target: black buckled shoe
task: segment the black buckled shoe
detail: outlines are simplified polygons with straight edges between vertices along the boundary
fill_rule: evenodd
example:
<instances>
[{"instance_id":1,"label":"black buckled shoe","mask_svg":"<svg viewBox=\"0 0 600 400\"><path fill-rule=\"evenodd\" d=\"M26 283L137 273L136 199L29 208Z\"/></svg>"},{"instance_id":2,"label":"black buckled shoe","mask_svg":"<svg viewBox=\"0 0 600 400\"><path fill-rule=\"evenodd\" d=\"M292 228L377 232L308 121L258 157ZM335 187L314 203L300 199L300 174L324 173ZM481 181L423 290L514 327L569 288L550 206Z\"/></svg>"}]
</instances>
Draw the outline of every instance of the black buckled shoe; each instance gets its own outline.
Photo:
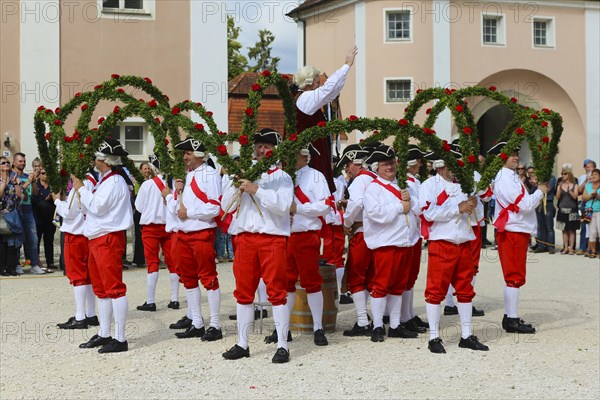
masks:
<instances>
[{"instance_id":1,"label":"black buckled shoe","mask_svg":"<svg viewBox=\"0 0 600 400\"><path fill-rule=\"evenodd\" d=\"M396 328L388 328L388 332L387 336L389 337L396 338L402 338L413 339L418 337L418 334L407 329L404 326L400 325Z\"/></svg>"},{"instance_id":2,"label":"black buckled shoe","mask_svg":"<svg viewBox=\"0 0 600 400\"><path fill-rule=\"evenodd\" d=\"M476 336L472 335L467 338L461 338L459 345L460 348L468 348L472 350L483 351L488 351L489 347L479 342L478 338Z\"/></svg>"},{"instance_id":3,"label":"black buckled shoe","mask_svg":"<svg viewBox=\"0 0 600 400\"><path fill-rule=\"evenodd\" d=\"M288 350L283 348L278 348L275 354L272 359L272 363L285 363L289 362L290 356L290 354Z\"/></svg>"},{"instance_id":4,"label":"black buckled shoe","mask_svg":"<svg viewBox=\"0 0 600 400\"><path fill-rule=\"evenodd\" d=\"M458 315L458 309L456 305L451 307L450 306L446 306L445 305L443 314L446 315Z\"/></svg>"},{"instance_id":5,"label":"black buckled shoe","mask_svg":"<svg viewBox=\"0 0 600 400\"><path fill-rule=\"evenodd\" d=\"M320 329L316 331L314 331L314 341L315 345L320 346L326 346L328 345L328 341L324 333L324 329Z\"/></svg>"},{"instance_id":6,"label":"black buckled shoe","mask_svg":"<svg viewBox=\"0 0 600 400\"><path fill-rule=\"evenodd\" d=\"M128 343L127 341L121 342L115 339L114 338L111 342L104 345L98 350L98 353L111 353L124 352L128 351Z\"/></svg>"},{"instance_id":7,"label":"black buckled shoe","mask_svg":"<svg viewBox=\"0 0 600 400\"><path fill-rule=\"evenodd\" d=\"M416 316L412 318L411 321L413 321L417 326L425 328L425 329L429 329L429 325L428 322L421 320L420 317Z\"/></svg>"},{"instance_id":8,"label":"black buckled shoe","mask_svg":"<svg viewBox=\"0 0 600 400\"><path fill-rule=\"evenodd\" d=\"M353 304L353 300L350 294L342 294L340 295L339 304Z\"/></svg>"},{"instance_id":9,"label":"black buckled shoe","mask_svg":"<svg viewBox=\"0 0 600 400\"><path fill-rule=\"evenodd\" d=\"M195 326L191 325L191 326L187 328L184 332L179 332L175 334L176 337L181 339L198 337L202 338L205 334L206 333L204 325L200 328L196 328Z\"/></svg>"},{"instance_id":10,"label":"black buckled shoe","mask_svg":"<svg viewBox=\"0 0 600 400\"><path fill-rule=\"evenodd\" d=\"M113 339L112 337L100 337L99 335L95 335L87 342L83 343L78 346L81 348L93 348L102 346L107 344L111 342Z\"/></svg>"},{"instance_id":11,"label":"black buckled shoe","mask_svg":"<svg viewBox=\"0 0 600 400\"><path fill-rule=\"evenodd\" d=\"M267 336L266 336L264 340L266 344L275 343L279 342L278 341L278 339L277 330L275 329L271 335ZM293 339L292 338L291 332L292 331L288 330L288 336L287 340L288 342L292 342Z\"/></svg>"},{"instance_id":12,"label":"black buckled shoe","mask_svg":"<svg viewBox=\"0 0 600 400\"><path fill-rule=\"evenodd\" d=\"M222 354L223 357L228 360L236 360L242 358L246 358L250 356L249 348L245 349L236 344L231 348Z\"/></svg>"},{"instance_id":13,"label":"black buckled shoe","mask_svg":"<svg viewBox=\"0 0 600 400\"><path fill-rule=\"evenodd\" d=\"M187 315L183 317L180 320L175 323L172 324L168 327L171 329L185 329L189 328L192 324L192 319L188 318Z\"/></svg>"},{"instance_id":14,"label":"black buckled shoe","mask_svg":"<svg viewBox=\"0 0 600 400\"><path fill-rule=\"evenodd\" d=\"M443 345L442 339L438 337L438 338L433 339L428 341L428 348L432 353L441 354L446 353L445 349Z\"/></svg>"},{"instance_id":15,"label":"black buckled shoe","mask_svg":"<svg viewBox=\"0 0 600 400\"><path fill-rule=\"evenodd\" d=\"M87 325L86 319L80 320L76 320L75 317L71 317L66 323L61 324L57 324L57 326L61 329L87 329L88 327L88 323Z\"/></svg>"},{"instance_id":16,"label":"black buckled shoe","mask_svg":"<svg viewBox=\"0 0 600 400\"><path fill-rule=\"evenodd\" d=\"M88 326L99 326L99 321L97 316L93 316L91 317L86 317L86 322Z\"/></svg>"},{"instance_id":17,"label":"black buckled shoe","mask_svg":"<svg viewBox=\"0 0 600 400\"><path fill-rule=\"evenodd\" d=\"M400 324L405 330L416 333L424 333L428 330L427 329L418 325L417 324L413 319L412 319Z\"/></svg>"},{"instance_id":18,"label":"black buckled shoe","mask_svg":"<svg viewBox=\"0 0 600 400\"><path fill-rule=\"evenodd\" d=\"M351 330L345 330L343 333L344 336L350 337L371 336L372 330L372 324L369 324L363 327L359 326L356 322Z\"/></svg>"},{"instance_id":19,"label":"black buckled shoe","mask_svg":"<svg viewBox=\"0 0 600 400\"><path fill-rule=\"evenodd\" d=\"M219 329L211 326L206 331L206 332L201 338L202 341L207 341L209 342L219 340L223 338L222 331L219 327Z\"/></svg>"},{"instance_id":20,"label":"black buckled shoe","mask_svg":"<svg viewBox=\"0 0 600 400\"><path fill-rule=\"evenodd\" d=\"M176 310L180 308L180 304L179 301L170 301L167 307L172 309Z\"/></svg>"},{"instance_id":21,"label":"black buckled shoe","mask_svg":"<svg viewBox=\"0 0 600 400\"><path fill-rule=\"evenodd\" d=\"M374 342L383 342L385 339L385 329L382 327L377 327L372 330L371 337L371 341Z\"/></svg>"},{"instance_id":22,"label":"black buckled shoe","mask_svg":"<svg viewBox=\"0 0 600 400\"><path fill-rule=\"evenodd\" d=\"M473 306L472 309L472 316L474 317L478 317L485 316L485 313L483 309L478 309Z\"/></svg>"},{"instance_id":23,"label":"black buckled shoe","mask_svg":"<svg viewBox=\"0 0 600 400\"><path fill-rule=\"evenodd\" d=\"M505 316L502 322L502 326L506 331L508 333L513 333L534 334L537 330L530 324L525 323L522 319L518 318L509 318Z\"/></svg>"},{"instance_id":24,"label":"black buckled shoe","mask_svg":"<svg viewBox=\"0 0 600 400\"><path fill-rule=\"evenodd\" d=\"M137 306L137 310L144 311L149 311L153 312L156 311L156 304L154 303L149 303L145 302L143 305L139 306Z\"/></svg>"}]
</instances>

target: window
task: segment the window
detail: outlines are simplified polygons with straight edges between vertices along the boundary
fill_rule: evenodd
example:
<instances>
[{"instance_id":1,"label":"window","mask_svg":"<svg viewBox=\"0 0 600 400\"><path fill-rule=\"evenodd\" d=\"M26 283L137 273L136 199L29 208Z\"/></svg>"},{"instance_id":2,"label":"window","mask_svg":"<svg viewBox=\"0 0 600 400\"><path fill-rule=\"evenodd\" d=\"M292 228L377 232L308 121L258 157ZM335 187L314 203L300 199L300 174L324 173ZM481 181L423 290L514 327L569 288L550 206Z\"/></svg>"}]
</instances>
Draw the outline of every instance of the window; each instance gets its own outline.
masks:
<instances>
[{"instance_id":1,"label":"window","mask_svg":"<svg viewBox=\"0 0 600 400\"><path fill-rule=\"evenodd\" d=\"M533 47L542 47L549 48L555 46L554 35L554 20L550 18L533 18Z\"/></svg>"},{"instance_id":2,"label":"window","mask_svg":"<svg viewBox=\"0 0 600 400\"><path fill-rule=\"evenodd\" d=\"M407 10L400 11L391 11L386 13L386 41L407 41L411 39L411 13Z\"/></svg>"},{"instance_id":3,"label":"window","mask_svg":"<svg viewBox=\"0 0 600 400\"><path fill-rule=\"evenodd\" d=\"M110 135L115 138L119 139L124 148L129 152L130 156L146 156L145 147L145 125L141 124L128 124L124 123L120 126L116 126L112 128Z\"/></svg>"},{"instance_id":4,"label":"window","mask_svg":"<svg viewBox=\"0 0 600 400\"><path fill-rule=\"evenodd\" d=\"M504 24L504 20L503 16L497 15L483 15L482 22L482 44L487 45L505 45Z\"/></svg>"},{"instance_id":5,"label":"window","mask_svg":"<svg viewBox=\"0 0 600 400\"><path fill-rule=\"evenodd\" d=\"M110 8L115 9L144 10L143 4L145 0L102 0L103 9Z\"/></svg>"},{"instance_id":6,"label":"window","mask_svg":"<svg viewBox=\"0 0 600 400\"><path fill-rule=\"evenodd\" d=\"M389 103L398 102L411 102L412 86L412 79L390 79L386 81L386 97L385 102Z\"/></svg>"},{"instance_id":7,"label":"window","mask_svg":"<svg viewBox=\"0 0 600 400\"><path fill-rule=\"evenodd\" d=\"M98 5L98 9L101 10L101 16L104 18L117 18L121 15L127 16L125 20L134 19L151 20L155 20L156 4L156 0L96 0Z\"/></svg>"}]
</instances>

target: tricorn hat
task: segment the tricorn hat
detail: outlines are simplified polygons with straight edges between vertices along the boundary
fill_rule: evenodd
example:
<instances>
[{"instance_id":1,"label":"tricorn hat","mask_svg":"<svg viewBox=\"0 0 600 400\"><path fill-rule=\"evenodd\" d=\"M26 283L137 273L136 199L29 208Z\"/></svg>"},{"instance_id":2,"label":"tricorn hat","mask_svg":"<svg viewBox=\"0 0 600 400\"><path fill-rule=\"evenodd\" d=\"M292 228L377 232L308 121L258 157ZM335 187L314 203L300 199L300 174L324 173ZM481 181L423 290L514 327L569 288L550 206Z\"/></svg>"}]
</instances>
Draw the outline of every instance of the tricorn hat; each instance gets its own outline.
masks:
<instances>
[{"instance_id":1,"label":"tricorn hat","mask_svg":"<svg viewBox=\"0 0 600 400\"><path fill-rule=\"evenodd\" d=\"M117 139L111 138L106 138L99 146L98 152L106 155L121 156L128 156L129 154L123 147L121 143Z\"/></svg>"},{"instance_id":2,"label":"tricorn hat","mask_svg":"<svg viewBox=\"0 0 600 400\"><path fill-rule=\"evenodd\" d=\"M487 153L491 155L499 155L507 144L507 142L502 141L497 143L489 149ZM515 153L520 151L520 146L515 149Z\"/></svg>"},{"instance_id":3,"label":"tricorn hat","mask_svg":"<svg viewBox=\"0 0 600 400\"><path fill-rule=\"evenodd\" d=\"M367 164L372 164L376 162L384 161L397 158L394 149L390 146L385 145L381 145L373 149L371 153L366 160Z\"/></svg>"},{"instance_id":4,"label":"tricorn hat","mask_svg":"<svg viewBox=\"0 0 600 400\"><path fill-rule=\"evenodd\" d=\"M160 161L157 156L157 155L153 153L154 154L150 154L148 158L150 163L157 169L160 170Z\"/></svg>"},{"instance_id":5,"label":"tricorn hat","mask_svg":"<svg viewBox=\"0 0 600 400\"><path fill-rule=\"evenodd\" d=\"M421 159L427 154L421 150L417 145L413 144L409 144L409 147L407 156L407 160L409 161Z\"/></svg>"},{"instance_id":6,"label":"tricorn hat","mask_svg":"<svg viewBox=\"0 0 600 400\"><path fill-rule=\"evenodd\" d=\"M197 140L192 137L188 137L181 142L175 145L174 148L179 150L188 151L193 151L195 156L200 158L205 156L206 149L204 145Z\"/></svg>"},{"instance_id":7,"label":"tricorn hat","mask_svg":"<svg viewBox=\"0 0 600 400\"><path fill-rule=\"evenodd\" d=\"M254 133L254 143L264 143L271 144L276 147L282 140L281 135L273 129L269 128L265 128L258 132Z\"/></svg>"},{"instance_id":8,"label":"tricorn hat","mask_svg":"<svg viewBox=\"0 0 600 400\"><path fill-rule=\"evenodd\" d=\"M364 149L358 144L351 144L345 148L339 160L336 164L336 168L342 167L348 163L358 164L362 165L369 154L369 151Z\"/></svg>"}]
</instances>

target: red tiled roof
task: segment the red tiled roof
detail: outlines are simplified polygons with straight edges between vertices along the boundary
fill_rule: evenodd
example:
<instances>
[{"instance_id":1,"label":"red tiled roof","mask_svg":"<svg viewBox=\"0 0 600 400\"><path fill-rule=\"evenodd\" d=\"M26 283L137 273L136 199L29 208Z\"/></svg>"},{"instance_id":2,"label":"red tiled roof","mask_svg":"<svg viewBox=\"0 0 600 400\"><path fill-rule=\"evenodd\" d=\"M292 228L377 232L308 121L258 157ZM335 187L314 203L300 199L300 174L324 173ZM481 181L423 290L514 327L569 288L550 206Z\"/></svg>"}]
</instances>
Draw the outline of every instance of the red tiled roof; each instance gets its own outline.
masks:
<instances>
[{"instance_id":1,"label":"red tiled roof","mask_svg":"<svg viewBox=\"0 0 600 400\"><path fill-rule=\"evenodd\" d=\"M242 96L247 97L247 95L251 90L252 85L256 83L260 76L260 73L256 72L245 72L232 79L228 83L228 90L229 96ZM277 90L275 86L270 86L263 91L264 96L278 96ZM288 75L293 76L293 73Z\"/></svg>"}]
</instances>

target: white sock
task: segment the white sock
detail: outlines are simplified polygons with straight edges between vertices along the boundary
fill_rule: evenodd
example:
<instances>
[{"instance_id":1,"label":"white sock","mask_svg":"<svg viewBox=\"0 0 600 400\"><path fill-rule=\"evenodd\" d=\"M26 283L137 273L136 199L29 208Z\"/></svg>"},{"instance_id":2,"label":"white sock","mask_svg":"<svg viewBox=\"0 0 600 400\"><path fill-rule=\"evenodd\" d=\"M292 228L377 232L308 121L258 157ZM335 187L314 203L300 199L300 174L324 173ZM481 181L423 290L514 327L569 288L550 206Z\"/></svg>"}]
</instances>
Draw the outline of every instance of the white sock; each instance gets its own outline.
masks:
<instances>
[{"instance_id":1,"label":"white sock","mask_svg":"<svg viewBox=\"0 0 600 400\"><path fill-rule=\"evenodd\" d=\"M287 301L286 305L288 309L289 313L290 316L292 312L295 304L296 293L294 292L288 292L287 295Z\"/></svg>"},{"instance_id":2,"label":"white sock","mask_svg":"<svg viewBox=\"0 0 600 400\"><path fill-rule=\"evenodd\" d=\"M245 349L249 348L248 347L250 332L252 328L254 320L254 310L252 304L247 305L243 305L238 303L236 306L237 322L238 340L237 345Z\"/></svg>"},{"instance_id":3,"label":"white sock","mask_svg":"<svg viewBox=\"0 0 600 400\"><path fill-rule=\"evenodd\" d=\"M413 289L405 291L402 295L401 309L400 322L404 323L410 320L414 317L413 302Z\"/></svg>"},{"instance_id":4,"label":"white sock","mask_svg":"<svg viewBox=\"0 0 600 400\"><path fill-rule=\"evenodd\" d=\"M123 296L112 300L112 304L115 323L115 336L114 338L120 342L126 342L125 336L126 320L127 316L128 304L127 296Z\"/></svg>"},{"instance_id":5,"label":"white sock","mask_svg":"<svg viewBox=\"0 0 600 400\"><path fill-rule=\"evenodd\" d=\"M387 305L389 309L390 313L389 315L390 319L390 323L389 324L390 328L394 329L398 328L400 322L400 318L402 302L402 296L396 295L387 295Z\"/></svg>"},{"instance_id":6,"label":"white sock","mask_svg":"<svg viewBox=\"0 0 600 400\"><path fill-rule=\"evenodd\" d=\"M75 318L78 322L85 319L85 305L87 293L87 289L85 285L83 286L74 286L73 289L74 294L76 311L75 312Z\"/></svg>"},{"instance_id":7,"label":"white sock","mask_svg":"<svg viewBox=\"0 0 600 400\"><path fill-rule=\"evenodd\" d=\"M360 291L353 294L352 295L357 316L357 322L360 327L364 327L369 324L367 314L367 308L366 291Z\"/></svg>"},{"instance_id":8,"label":"white sock","mask_svg":"<svg viewBox=\"0 0 600 400\"><path fill-rule=\"evenodd\" d=\"M321 290L319 292L307 294L307 298L310 310L312 315L313 321L313 332L323 328L322 322L323 308L323 294Z\"/></svg>"},{"instance_id":9,"label":"white sock","mask_svg":"<svg viewBox=\"0 0 600 400\"><path fill-rule=\"evenodd\" d=\"M189 301L188 300L188 305L186 313L187 318L191 320L193 319L193 317L191 309L189 305ZM186 301L187 299L187 292L186 294Z\"/></svg>"},{"instance_id":10,"label":"white sock","mask_svg":"<svg viewBox=\"0 0 600 400\"><path fill-rule=\"evenodd\" d=\"M268 298L266 290L266 286L262 278L259 280L259 284L256 292L257 296L258 302L263 303L264 303L268 302ZM257 309L262 312L262 310L266 308L262 306L256 306L256 310Z\"/></svg>"},{"instance_id":11,"label":"white sock","mask_svg":"<svg viewBox=\"0 0 600 400\"><path fill-rule=\"evenodd\" d=\"M219 313L220 311L220 288L215 290L207 290L208 303L210 312L210 326L215 328L220 329Z\"/></svg>"},{"instance_id":12,"label":"white sock","mask_svg":"<svg viewBox=\"0 0 600 400\"><path fill-rule=\"evenodd\" d=\"M383 318L387 303L387 296L380 298L371 298L371 306L373 321L374 328L383 327Z\"/></svg>"},{"instance_id":13,"label":"white sock","mask_svg":"<svg viewBox=\"0 0 600 400\"><path fill-rule=\"evenodd\" d=\"M504 302L505 312L508 318L518 318L518 311L519 292L519 288L505 286L504 291Z\"/></svg>"},{"instance_id":14,"label":"white sock","mask_svg":"<svg viewBox=\"0 0 600 400\"><path fill-rule=\"evenodd\" d=\"M175 273L170 273L169 276L170 276L171 292L171 301L178 301L179 299L179 287L180 289L179 276Z\"/></svg>"},{"instance_id":15,"label":"white sock","mask_svg":"<svg viewBox=\"0 0 600 400\"><path fill-rule=\"evenodd\" d=\"M457 305L461 323L461 337L465 339L472 335L472 302L466 303L462 303L458 302Z\"/></svg>"},{"instance_id":16,"label":"white sock","mask_svg":"<svg viewBox=\"0 0 600 400\"><path fill-rule=\"evenodd\" d=\"M473 275L472 282L472 286L475 287L476 277L476 275Z\"/></svg>"},{"instance_id":17,"label":"white sock","mask_svg":"<svg viewBox=\"0 0 600 400\"><path fill-rule=\"evenodd\" d=\"M275 327L277 332L278 338L277 348L281 348L288 349L288 345L287 340L289 328L290 314L286 305L281 305L277 306L273 306L272 308Z\"/></svg>"},{"instance_id":18,"label":"white sock","mask_svg":"<svg viewBox=\"0 0 600 400\"><path fill-rule=\"evenodd\" d=\"M448 291L446 295L445 304L446 306L450 307L454 307L455 305L453 294L454 293L454 289L452 285L449 285Z\"/></svg>"},{"instance_id":19,"label":"white sock","mask_svg":"<svg viewBox=\"0 0 600 400\"><path fill-rule=\"evenodd\" d=\"M341 291L342 280L344 275L345 269L344 267L340 268L336 268L335 272L336 272L337 285L338 289L338 293L343 294Z\"/></svg>"},{"instance_id":20,"label":"white sock","mask_svg":"<svg viewBox=\"0 0 600 400\"><path fill-rule=\"evenodd\" d=\"M155 295L156 287L158 279L158 272L155 272L147 274L147 304L154 304L155 302Z\"/></svg>"},{"instance_id":21,"label":"white sock","mask_svg":"<svg viewBox=\"0 0 600 400\"><path fill-rule=\"evenodd\" d=\"M434 304L426 303L426 312L429 325L430 339L431 340L439 337L439 330L440 312L441 306L438 304Z\"/></svg>"},{"instance_id":22,"label":"white sock","mask_svg":"<svg viewBox=\"0 0 600 400\"><path fill-rule=\"evenodd\" d=\"M98 311L99 321L100 327L99 336L106 338L111 336L110 332L113 313L112 300L108 298L98 298Z\"/></svg>"},{"instance_id":23,"label":"white sock","mask_svg":"<svg viewBox=\"0 0 600 400\"><path fill-rule=\"evenodd\" d=\"M188 308L191 313L192 324L198 329L204 326L201 313L201 304L200 306L201 298L200 289L201 288L197 287L193 289L186 289L186 296L188 304Z\"/></svg>"},{"instance_id":24,"label":"white sock","mask_svg":"<svg viewBox=\"0 0 600 400\"><path fill-rule=\"evenodd\" d=\"M92 317L96 316L96 297L93 291L92 285L91 284L89 285L84 285L82 286L86 288L86 317Z\"/></svg>"}]
</instances>

